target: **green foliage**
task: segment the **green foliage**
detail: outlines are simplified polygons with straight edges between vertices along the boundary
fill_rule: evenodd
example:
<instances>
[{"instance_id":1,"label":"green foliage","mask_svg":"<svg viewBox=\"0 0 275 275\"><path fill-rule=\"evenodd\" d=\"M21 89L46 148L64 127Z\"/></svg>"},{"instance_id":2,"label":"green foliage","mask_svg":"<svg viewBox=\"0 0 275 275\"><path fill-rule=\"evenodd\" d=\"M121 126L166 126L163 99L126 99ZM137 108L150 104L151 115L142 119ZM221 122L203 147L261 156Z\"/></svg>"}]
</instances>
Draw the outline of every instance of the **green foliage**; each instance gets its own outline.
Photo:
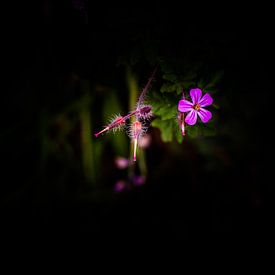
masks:
<instances>
[{"instance_id":1,"label":"green foliage","mask_svg":"<svg viewBox=\"0 0 275 275\"><path fill-rule=\"evenodd\" d=\"M163 141L165 142L169 142L172 141L173 137L173 121L172 123L171 119L167 120L163 120L159 118L157 118L152 122L152 126L159 128L161 132L161 136Z\"/></svg>"},{"instance_id":2,"label":"green foliage","mask_svg":"<svg viewBox=\"0 0 275 275\"><path fill-rule=\"evenodd\" d=\"M180 72L180 68L174 68L178 66L172 66L167 64L161 63L161 67L163 74L163 82L160 88L160 93L155 91L150 95L149 102L153 108L153 112L156 116L156 119L152 122L152 126L158 128L161 133L161 137L164 142L170 142L174 140L180 143L184 140L183 139L177 120L178 109L177 111L179 101L182 97L183 93L186 98L189 99L189 92L191 88L198 87L202 89L204 93L215 94L218 90L216 86L220 81L223 75L223 72L219 71L212 75L198 78L200 68L199 64L193 68L188 67L184 68ZM205 136L214 136L216 133L215 122L216 120L214 116L209 123L205 124L199 122L193 126L186 125L186 134L191 138L195 138ZM216 101L210 108L212 107L212 114L213 112L213 108L220 109Z\"/></svg>"},{"instance_id":3,"label":"green foliage","mask_svg":"<svg viewBox=\"0 0 275 275\"><path fill-rule=\"evenodd\" d=\"M138 68L142 67L143 62L149 63L153 66L159 63L158 75L162 75L162 79L158 83L162 84L152 94L152 90L149 94L148 103L152 105L154 114L156 117L152 125L160 130L163 142L170 142L174 140L181 143L183 139L177 120L178 110L177 111L179 101L183 95L189 100L189 93L190 89L197 87L202 89L204 93L216 94L219 90L218 86L223 76L223 72L210 67L208 62L205 62L205 56L198 57L192 48L186 47L187 51L177 49L174 57L168 54L164 51L160 51L161 45L149 35L147 33L144 35L135 37L135 42L129 52L119 58L118 64ZM198 123L193 126L186 125L186 133L188 137L193 138L204 136L211 136L215 135L215 124L212 119L208 124L200 123L198 118ZM213 114L213 109L220 109L215 96L214 103L209 109Z\"/></svg>"}]
</instances>

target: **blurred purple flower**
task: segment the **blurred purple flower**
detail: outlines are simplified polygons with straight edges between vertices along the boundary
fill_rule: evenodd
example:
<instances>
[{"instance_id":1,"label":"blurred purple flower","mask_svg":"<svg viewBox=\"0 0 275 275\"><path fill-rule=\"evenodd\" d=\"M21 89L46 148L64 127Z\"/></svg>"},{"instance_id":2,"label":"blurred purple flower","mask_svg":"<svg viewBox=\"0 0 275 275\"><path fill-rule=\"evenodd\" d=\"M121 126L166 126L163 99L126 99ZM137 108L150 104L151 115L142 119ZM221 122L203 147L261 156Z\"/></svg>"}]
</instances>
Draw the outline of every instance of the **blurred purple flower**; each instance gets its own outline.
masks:
<instances>
[{"instance_id":1,"label":"blurred purple flower","mask_svg":"<svg viewBox=\"0 0 275 275\"><path fill-rule=\"evenodd\" d=\"M139 186L145 184L146 178L144 176L140 176L136 175L133 177L133 184Z\"/></svg>"},{"instance_id":2,"label":"blurred purple flower","mask_svg":"<svg viewBox=\"0 0 275 275\"><path fill-rule=\"evenodd\" d=\"M139 147L142 148L148 148L150 146L151 142L151 136L148 134L146 134L140 138L139 141Z\"/></svg>"},{"instance_id":3,"label":"blurred purple flower","mask_svg":"<svg viewBox=\"0 0 275 275\"><path fill-rule=\"evenodd\" d=\"M115 160L115 164L118 169L124 169L128 167L129 165L129 160L123 157L116 157Z\"/></svg>"},{"instance_id":4,"label":"blurred purple flower","mask_svg":"<svg viewBox=\"0 0 275 275\"><path fill-rule=\"evenodd\" d=\"M198 114L203 123L207 123L212 117L212 113L204 108L202 107L210 106L213 102L213 100L211 96L207 92L202 98L202 93L201 89L197 88L195 89L191 89L190 92L190 96L192 100L192 102L189 101L184 99L180 100L178 104L178 110L183 113L188 112L187 117L186 115L185 121L187 124L192 125L196 124L197 120L197 116Z\"/></svg>"},{"instance_id":5,"label":"blurred purple flower","mask_svg":"<svg viewBox=\"0 0 275 275\"><path fill-rule=\"evenodd\" d=\"M117 181L114 187L114 191L117 193L122 192L126 187L126 181L122 180L118 180L120 181Z\"/></svg>"}]
</instances>

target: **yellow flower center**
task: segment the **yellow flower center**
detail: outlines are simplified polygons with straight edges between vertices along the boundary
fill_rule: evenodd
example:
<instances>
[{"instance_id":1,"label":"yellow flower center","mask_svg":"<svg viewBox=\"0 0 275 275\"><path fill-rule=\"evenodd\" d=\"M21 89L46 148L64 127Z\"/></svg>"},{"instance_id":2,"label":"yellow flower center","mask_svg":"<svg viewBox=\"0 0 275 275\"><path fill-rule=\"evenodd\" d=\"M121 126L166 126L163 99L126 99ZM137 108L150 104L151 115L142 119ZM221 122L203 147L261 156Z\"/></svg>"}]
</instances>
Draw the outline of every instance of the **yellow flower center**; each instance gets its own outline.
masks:
<instances>
[{"instance_id":1,"label":"yellow flower center","mask_svg":"<svg viewBox=\"0 0 275 275\"><path fill-rule=\"evenodd\" d=\"M193 107L193 109L199 111L201 107L199 104L195 104Z\"/></svg>"}]
</instances>

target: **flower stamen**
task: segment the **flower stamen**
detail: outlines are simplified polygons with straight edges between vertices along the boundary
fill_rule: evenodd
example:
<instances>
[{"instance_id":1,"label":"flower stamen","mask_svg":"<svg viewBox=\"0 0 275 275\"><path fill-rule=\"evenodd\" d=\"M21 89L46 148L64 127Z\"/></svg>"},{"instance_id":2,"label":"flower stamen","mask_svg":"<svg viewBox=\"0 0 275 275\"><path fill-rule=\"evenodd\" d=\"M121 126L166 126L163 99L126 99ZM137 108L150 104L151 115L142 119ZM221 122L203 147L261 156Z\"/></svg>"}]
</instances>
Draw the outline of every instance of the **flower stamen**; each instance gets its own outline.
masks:
<instances>
[{"instance_id":1,"label":"flower stamen","mask_svg":"<svg viewBox=\"0 0 275 275\"><path fill-rule=\"evenodd\" d=\"M195 104L193 107L193 109L199 111L201 107L199 104Z\"/></svg>"},{"instance_id":2,"label":"flower stamen","mask_svg":"<svg viewBox=\"0 0 275 275\"><path fill-rule=\"evenodd\" d=\"M142 132L142 123L139 121L135 121L132 126L132 133L134 141L134 152L133 161L136 161L136 155L138 140Z\"/></svg>"}]
</instances>

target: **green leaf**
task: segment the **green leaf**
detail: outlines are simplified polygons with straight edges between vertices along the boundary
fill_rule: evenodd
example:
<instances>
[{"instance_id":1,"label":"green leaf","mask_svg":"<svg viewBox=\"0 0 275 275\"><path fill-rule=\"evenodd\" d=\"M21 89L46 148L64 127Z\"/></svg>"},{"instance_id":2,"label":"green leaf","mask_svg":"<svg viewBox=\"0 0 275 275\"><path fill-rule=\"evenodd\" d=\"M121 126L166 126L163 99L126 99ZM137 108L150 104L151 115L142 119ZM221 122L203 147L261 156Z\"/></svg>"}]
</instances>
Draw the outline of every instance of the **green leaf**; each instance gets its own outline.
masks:
<instances>
[{"instance_id":1,"label":"green leaf","mask_svg":"<svg viewBox=\"0 0 275 275\"><path fill-rule=\"evenodd\" d=\"M152 126L160 129L161 133L161 137L164 142L171 142L173 138L173 121L171 120L162 120L158 118L152 122Z\"/></svg>"},{"instance_id":2,"label":"green leaf","mask_svg":"<svg viewBox=\"0 0 275 275\"><path fill-rule=\"evenodd\" d=\"M170 93L175 92L177 89L177 84L164 83L161 88L160 90L163 94L165 92Z\"/></svg>"},{"instance_id":3,"label":"green leaf","mask_svg":"<svg viewBox=\"0 0 275 275\"><path fill-rule=\"evenodd\" d=\"M182 132L181 134L181 129L180 129L178 124L175 120L174 127L174 134L176 139L178 143L182 143L183 139Z\"/></svg>"},{"instance_id":4,"label":"green leaf","mask_svg":"<svg viewBox=\"0 0 275 275\"><path fill-rule=\"evenodd\" d=\"M160 115L162 120L167 120L175 117L176 115L176 110L177 110L176 106L171 106L169 103L168 105L161 107L159 110L155 111L155 114L159 115L159 117Z\"/></svg>"}]
</instances>

